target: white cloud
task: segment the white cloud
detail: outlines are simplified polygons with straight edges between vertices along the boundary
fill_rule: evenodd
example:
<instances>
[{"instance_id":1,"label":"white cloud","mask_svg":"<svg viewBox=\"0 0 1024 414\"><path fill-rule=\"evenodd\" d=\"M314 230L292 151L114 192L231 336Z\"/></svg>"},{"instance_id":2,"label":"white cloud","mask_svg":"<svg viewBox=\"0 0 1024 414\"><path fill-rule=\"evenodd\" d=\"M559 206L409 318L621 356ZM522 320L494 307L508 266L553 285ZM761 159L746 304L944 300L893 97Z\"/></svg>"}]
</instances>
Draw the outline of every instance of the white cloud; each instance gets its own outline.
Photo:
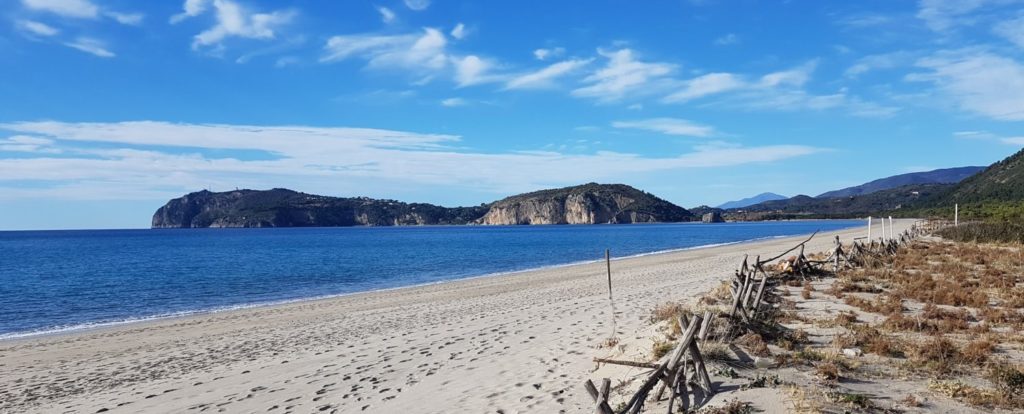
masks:
<instances>
[{"instance_id":1,"label":"white cloud","mask_svg":"<svg viewBox=\"0 0 1024 414\"><path fill-rule=\"evenodd\" d=\"M28 122L0 124L1 129L69 143L62 158L45 157L0 159L0 198L43 196L55 198L81 197L158 199L214 184L222 188L247 187L288 187L323 193L337 193L340 186L359 181L363 190L388 185L433 185L445 188L474 189L503 194L590 181L616 180L627 174L660 174L675 170L718 167L777 161L816 153L822 149L795 145L773 145L753 147L708 148L657 157L615 152L565 154L554 152L477 152L449 145L460 137L372 129L293 126L199 125L143 121L139 122L99 123ZM261 150L276 156L272 159L246 161L233 158L212 158L196 154L175 154L135 148L152 145L167 147ZM14 191L4 185L5 181L36 180L51 184L48 188ZM103 150L81 150L83 143L106 143ZM116 195L108 191L112 188L120 189Z\"/></svg>"},{"instance_id":2,"label":"white cloud","mask_svg":"<svg viewBox=\"0 0 1024 414\"><path fill-rule=\"evenodd\" d=\"M459 23L451 30L450 35L454 38L460 40L465 38L468 34L468 30L463 23Z\"/></svg>"},{"instance_id":3,"label":"white cloud","mask_svg":"<svg viewBox=\"0 0 1024 414\"><path fill-rule=\"evenodd\" d=\"M931 71L908 75L906 80L931 82L940 90L955 100L963 110L998 120L1017 121L1024 120L1024 66L1015 60L985 51L973 50L961 50L957 51L943 51L917 61L917 66Z\"/></svg>"},{"instance_id":4,"label":"white cloud","mask_svg":"<svg viewBox=\"0 0 1024 414\"><path fill-rule=\"evenodd\" d=\"M0 151L38 153L60 153L58 149L53 147L55 140L40 137L23 135L15 135L4 139L0 139Z\"/></svg>"},{"instance_id":5,"label":"white cloud","mask_svg":"<svg viewBox=\"0 0 1024 414\"><path fill-rule=\"evenodd\" d=\"M379 6L377 9L381 16L382 21L385 23L390 23L394 21L396 17L395 13L387 7Z\"/></svg>"},{"instance_id":6,"label":"white cloud","mask_svg":"<svg viewBox=\"0 0 1024 414\"><path fill-rule=\"evenodd\" d=\"M550 58L555 58L560 56L565 53L565 49L561 47L554 48L540 48L533 51L534 57L538 60L544 61Z\"/></svg>"},{"instance_id":7,"label":"white cloud","mask_svg":"<svg viewBox=\"0 0 1024 414\"><path fill-rule=\"evenodd\" d=\"M536 71L515 76L506 83L505 89L532 89L552 87L554 79L567 75L589 64L593 59L573 59L555 63Z\"/></svg>"},{"instance_id":8,"label":"white cloud","mask_svg":"<svg viewBox=\"0 0 1024 414\"><path fill-rule=\"evenodd\" d=\"M232 0L186 0L183 7L184 11L171 17L170 23L178 23L190 17L198 16L208 11L212 5L215 14L216 24L193 37L192 49L198 50L203 47L214 46L221 49L223 40L233 37L262 40L274 39L279 28L291 22L298 13L294 10L278 10L268 13L262 13L253 11Z\"/></svg>"},{"instance_id":9,"label":"white cloud","mask_svg":"<svg viewBox=\"0 0 1024 414\"><path fill-rule=\"evenodd\" d=\"M745 82L736 75L728 73L711 73L686 81L683 89L668 96L663 98L663 102L669 103L680 102L685 102L706 96L739 89L748 86Z\"/></svg>"},{"instance_id":10,"label":"white cloud","mask_svg":"<svg viewBox=\"0 0 1024 414\"><path fill-rule=\"evenodd\" d=\"M1020 136L1014 136L1006 137L994 134L987 131L958 131L953 133L953 136L958 139L963 139L981 141L990 141L1015 146L1024 145L1024 137Z\"/></svg>"},{"instance_id":11,"label":"white cloud","mask_svg":"<svg viewBox=\"0 0 1024 414\"><path fill-rule=\"evenodd\" d=\"M136 26L141 24L144 19L144 14L140 13L127 13L111 11L108 11L103 14L122 24Z\"/></svg>"},{"instance_id":12,"label":"white cloud","mask_svg":"<svg viewBox=\"0 0 1024 414\"><path fill-rule=\"evenodd\" d=\"M729 33L714 40L714 44L722 46L738 44L740 41L739 36L734 33Z\"/></svg>"},{"instance_id":13,"label":"white cloud","mask_svg":"<svg viewBox=\"0 0 1024 414\"><path fill-rule=\"evenodd\" d=\"M954 27L958 24L963 24L967 19L966 15L976 10L985 4L987 0L920 0L917 17L923 20L926 26L932 30L938 32L944 32Z\"/></svg>"},{"instance_id":14,"label":"white cloud","mask_svg":"<svg viewBox=\"0 0 1024 414\"><path fill-rule=\"evenodd\" d=\"M426 9L430 6L431 2L430 0L404 0L404 4L410 9L416 11L421 11Z\"/></svg>"},{"instance_id":15,"label":"white cloud","mask_svg":"<svg viewBox=\"0 0 1024 414\"><path fill-rule=\"evenodd\" d=\"M845 76L853 78L870 71L890 69L906 65L910 65L914 59L914 54L906 51L895 52L865 56L857 60L855 64L848 68L844 73Z\"/></svg>"},{"instance_id":16,"label":"white cloud","mask_svg":"<svg viewBox=\"0 0 1024 414\"><path fill-rule=\"evenodd\" d=\"M183 7L183 12L172 16L169 21L173 24L178 23L190 17L194 17L200 15L208 9L211 0L185 0Z\"/></svg>"},{"instance_id":17,"label":"white cloud","mask_svg":"<svg viewBox=\"0 0 1024 414\"><path fill-rule=\"evenodd\" d=\"M612 127L624 129L637 129L656 132L668 135L700 137L708 137L714 135L715 131L713 127L694 123L685 119L671 118L654 118L634 121L616 121L612 123Z\"/></svg>"},{"instance_id":18,"label":"white cloud","mask_svg":"<svg viewBox=\"0 0 1024 414\"><path fill-rule=\"evenodd\" d=\"M78 37L73 41L65 43L66 46L100 57L108 58L115 57L115 54L107 49L105 44L101 40L85 37Z\"/></svg>"},{"instance_id":19,"label":"white cloud","mask_svg":"<svg viewBox=\"0 0 1024 414\"><path fill-rule=\"evenodd\" d=\"M993 27L993 32L998 35L1006 39L1020 48L1024 48L1024 17L1018 17L1018 18L1000 22Z\"/></svg>"},{"instance_id":20,"label":"white cloud","mask_svg":"<svg viewBox=\"0 0 1024 414\"><path fill-rule=\"evenodd\" d=\"M22 4L27 8L35 11L52 13L62 17L81 19L98 19L102 15L110 18L122 24L131 25L138 25L142 22L144 15L140 13L126 13L109 10L103 10L90 0L21 0Z\"/></svg>"},{"instance_id":21,"label":"white cloud","mask_svg":"<svg viewBox=\"0 0 1024 414\"><path fill-rule=\"evenodd\" d=\"M98 17L99 13L99 7L87 0L22 0L22 4L29 9L53 13L64 17L93 19Z\"/></svg>"},{"instance_id":22,"label":"white cloud","mask_svg":"<svg viewBox=\"0 0 1024 414\"><path fill-rule=\"evenodd\" d=\"M469 102L462 98L454 97L456 98L448 98L441 101L441 105L447 107L452 107L465 106Z\"/></svg>"},{"instance_id":23,"label":"white cloud","mask_svg":"<svg viewBox=\"0 0 1024 414\"><path fill-rule=\"evenodd\" d=\"M759 85L763 87L791 86L798 87L802 86L809 80L811 75L818 65L817 60L813 60L792 69L770 73L761 77Z\"/></svg>"},{"instance_id":24,"label":"white cloud","mask_svg":"<svg viewBox=\"0 0 1024 414\"><path fill-rule=\"evenodd\" d=\"M49 37L54 36L60 33L58 29L39 22L27 20L18 21L18 27L27 32L33 35L45 37Z\"/></svg>"},{"instance_id":25,"label":"white cloud","mask_svg":"<svg viewBox=\"0 0 1024 414\"><path fill-rule=\"evenodd\" d=\"M367 69L400 69L420 73L440 70L446 67L449 58L445 50L447 42L443 33L436 29L427 28L420 34L386 35L340 35L329 38L324 48L324 52L320 59L321 62L334 62L356 57L367 60Z\"/></svg>"},{"instance_id":26,"label":"white cloud","mask_svg":"<svg viewBox=\"0 0 1024 414\"><path fill-rule=\"evenodd\" d=\"M491 62L474 55L471 55L460 58L454 59L455 71L455 79L459 87L469 86L492 81L494 78L487 73L494 66Z\"/></svg>"},{"instance_id":27,"label":"white cloud","mask_svg":"<svg viewBox=\"0 0 1024 414\"><path fill-rule=\"evenodd\" d=\"M589 85L571 91L573 96L596 99L600 102L611 102L618 101L630 95L651 93L654 89L670 80L666 76L673 72L676 67L672 64L657 62L646 62L636 59L631 49L621 49L616 51L598 50L599 54L608 60L605 66L582 80Z\"/></svg>"},{"instance_id":28,"label":"white cloud","mask_svg":"<svg viewBox=\"0 0 1024 414\"><path fill-rule=\"evenodd\" d=\"M275 62L275 67L281 68L301 63L301 61L298 57L292 56L286 56L278 58Z\"/></svg>"},{"instance_id":29,"label":"white cloud","mask_svg":"<svg viewBox=\"0 0 1024 414\"><path fill-rule=\"evenodd\" d=\"M860 117L883 118L890 117L900 110L899 108L881 105L849 95L845 88L831 94L816 94L808 92L805 87L817 65L817 61L813 60L788 70L772 72L750 81L745 76L729 73L710 73L683 82L683 89L662 98L663 103L686 103L703 97L716 96L716 99L702 105L757 110L794 111L820 111L829 109L842 108L848 114Z\"/></svg>"}]
</instances>

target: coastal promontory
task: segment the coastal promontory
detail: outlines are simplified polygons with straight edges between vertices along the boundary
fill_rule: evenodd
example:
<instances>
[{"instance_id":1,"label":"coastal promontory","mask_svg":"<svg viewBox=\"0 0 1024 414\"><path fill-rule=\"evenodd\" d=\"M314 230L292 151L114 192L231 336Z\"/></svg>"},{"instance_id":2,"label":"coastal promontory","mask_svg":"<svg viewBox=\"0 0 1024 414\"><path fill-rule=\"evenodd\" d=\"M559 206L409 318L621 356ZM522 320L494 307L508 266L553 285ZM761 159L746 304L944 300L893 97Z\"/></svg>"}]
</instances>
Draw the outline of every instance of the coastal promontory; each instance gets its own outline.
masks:
<instances>
[{"instance_id":1,"label":"coastal promontory","mask_svg":"<svg viewBox=\"0 0 1024 414\"><path fill-rule=\"evenodd\" d=\"M267 227L446 225L478 224L491 225L540 224L586 224L672 222L691 221L695 217L684 208L627 185L590 183L584 185L526 193L471 207L445 207L424 203L413 203L363 197L333 197L309 194L286 189L256 190L237 190L224 192L198 191L170 200L156 211L152 219L152 228Z\"/></svg>"}]
</instances>

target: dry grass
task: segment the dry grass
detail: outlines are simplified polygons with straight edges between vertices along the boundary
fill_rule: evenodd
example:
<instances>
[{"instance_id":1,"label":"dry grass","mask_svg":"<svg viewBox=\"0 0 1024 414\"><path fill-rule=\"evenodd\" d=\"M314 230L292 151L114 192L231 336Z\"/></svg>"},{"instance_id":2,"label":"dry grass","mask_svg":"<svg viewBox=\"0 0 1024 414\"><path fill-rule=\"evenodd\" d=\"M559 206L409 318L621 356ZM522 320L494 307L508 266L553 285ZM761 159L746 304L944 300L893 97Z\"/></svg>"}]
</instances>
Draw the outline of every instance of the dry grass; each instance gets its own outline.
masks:
<instances>
[{"instance_id":1,"label":"dry grass","mask_svg":"<svg viewBox=\"0 0 1024 414\"><path fill-rule=\"evenodd\" d=\"M961 353L960 349L953 341L941 336L934 336L922 341L919 341L908 346L908 355L911 362L922 368L938 374L947 374L951 372L955 366L961 359Z\"/></svg>"},{"instance_id":2,"label":"dry grass","mask_svg":"<svg viewBox=\"0 0 1024 414\"><path fill-rule=\"evenodd\" d=\"M753 406L748 402L739 401L738 399L729 400L725 405L718 407L703 407L695 411L696 414L747 414L755 412Z\"/></svg>"},{"instance_id":3,"label":"dry grass","mask_svg":"<svg viewBox=\"0 0 1024 414\"><path fill-rule=\"evenodd\" d=\"M761 357L766 357L772 355L766 343L761 335L756 333L751 332L740 337L734 342L738 345L742 346L748 350L750 354Z\"/></svg>"},{"instance_id":4,"label":"dry grass","mask_svg":"<svg viewBox=\"0 0 1024 414\"><path fill-rule=\"evenodd\" d=\"M652 356L654 360L660 359L666 355L674 349L674 343L667 341L662 341L658 340L660 341L655 341L652 345Z\"/></svg>"},{"instance_id":5,"label":"dry grass","mask_svg":"<svg viewBox=\"0 0 1024 414\"><path fill-rule=\"evenodd\" d=\"M653 310L650 319L653 324L661 321L674 321L686 311L686 307L682 303L676 302L669 302L658 306Z\"/></svg>"},{"instance_id":6,"label":"dry grass","mask_svg":"<svg viewBox=\"0 0 1024 414\"><path fill-rule=\"evenodd\" d=\"M866 257L865 266L841 273L821 297L856 308L858 312L839 312L832 318L811 321L817 326L840 330L830 338L831 351L822 352L809 346L792 346L784 339L775 344L792 351L779 360L784 366L812 366L814 376L831 385L845 377L854 377L859 370L845 365L858 360L873 367L862 372L897 369L904 375L928 382L931 390L977 408L1024 409L1024 371L1008 359L1018 354L1001 354L999 349L1020 349L1024 339L1024 300L1024 249L1020 246L1003 246L938 242L914 242L894 256ZM826 394L831 401L870 411L870 401L838 393ZM857 348L885 359L842 359L842 349ZM918 397L909 395L899 402L909 408L923 405ZM814 291L806 282L800 295L803 300L809 299ZM808 321L799 312L785 318L795 321ZM963 379L958 382L945 380L952 377ZM875 314L879 317L868 317L863 314Z\"/></svg>"}]
</instances>

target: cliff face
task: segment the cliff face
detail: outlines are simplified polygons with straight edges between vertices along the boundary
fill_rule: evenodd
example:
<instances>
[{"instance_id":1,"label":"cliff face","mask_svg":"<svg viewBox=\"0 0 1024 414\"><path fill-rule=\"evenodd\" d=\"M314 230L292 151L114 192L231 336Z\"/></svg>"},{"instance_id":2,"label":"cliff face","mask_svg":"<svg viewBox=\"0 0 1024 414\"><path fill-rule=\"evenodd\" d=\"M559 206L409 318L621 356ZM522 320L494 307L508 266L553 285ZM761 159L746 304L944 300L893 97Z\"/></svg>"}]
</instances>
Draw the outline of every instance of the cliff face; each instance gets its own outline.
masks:
<instances>
[{"instance_id":1,"label":"cliff face","mask_svg":"<svg viewBox=\"0 0 1024 414\"><path fill-rule=\"evenodd\" d=\"M692 214L680 207L649 194L625 185L602 185L590 183L585 185L552 190L546 190L510 197L493 203L487 213L477 221L482 224L495 225L545 224L590 224L613 223L668 222L688 221L692 219Z\"/></svg>"},{"instance_id":2,"label":"cliff face","mask_svg":"<svg viewBox=\"0 0 1024 414\"><path fill-rule=\"evenodd\" d=\"M610 223L672 222L691 220L693 216L685 209L628 186L588 184L582 186L540 191L512 197L488 205L448 208L429 204L358 198L341 198L312 195L284 189L262 191L242 190L218 193L199 191L170 201L154 213L152 228L359 226L378 226L456 224L587 224Z\"/></svg>"}]
</instances>

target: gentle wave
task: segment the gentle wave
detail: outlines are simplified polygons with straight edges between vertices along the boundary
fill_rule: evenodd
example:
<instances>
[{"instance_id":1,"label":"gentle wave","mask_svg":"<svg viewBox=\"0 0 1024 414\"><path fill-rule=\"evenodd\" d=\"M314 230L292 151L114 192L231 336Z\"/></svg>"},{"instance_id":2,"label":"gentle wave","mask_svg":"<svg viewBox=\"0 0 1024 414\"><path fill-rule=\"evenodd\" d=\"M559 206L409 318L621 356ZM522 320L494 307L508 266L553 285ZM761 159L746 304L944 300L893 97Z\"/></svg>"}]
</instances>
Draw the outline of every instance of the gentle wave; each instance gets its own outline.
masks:
<instances>
[{"instance_id":1,"label":"gentle wave","mask_svg":"<svg viewBox=\"0 0 1024 414\"><path fill-rule=\"evenodd\" d=\"M361 294L389 291L435 285L460 281L503 276L513 274L561 268L601 262L605 259L596 259L556 264L519 270L490 273L422 283L367 290L273 301L249 303L205 309L188 310L170 313L135 317L118 320L93 322L71 325L50 327L38 330L0 334L0 341L4 341L37 337L53 336L70 333L93 330L116 326L141 323L199 315L212 314L247 309L268 307L337 298ZM703 245L653 251L611 258L614 261L663 254L732 245L797 236L799 234L762 237L739 241L707 244Z\"/></svg>"}]
</instances>

